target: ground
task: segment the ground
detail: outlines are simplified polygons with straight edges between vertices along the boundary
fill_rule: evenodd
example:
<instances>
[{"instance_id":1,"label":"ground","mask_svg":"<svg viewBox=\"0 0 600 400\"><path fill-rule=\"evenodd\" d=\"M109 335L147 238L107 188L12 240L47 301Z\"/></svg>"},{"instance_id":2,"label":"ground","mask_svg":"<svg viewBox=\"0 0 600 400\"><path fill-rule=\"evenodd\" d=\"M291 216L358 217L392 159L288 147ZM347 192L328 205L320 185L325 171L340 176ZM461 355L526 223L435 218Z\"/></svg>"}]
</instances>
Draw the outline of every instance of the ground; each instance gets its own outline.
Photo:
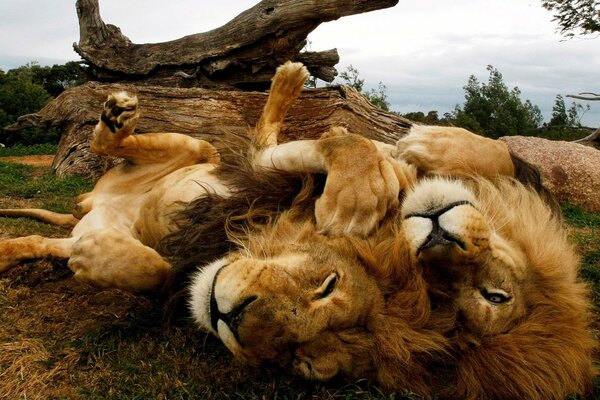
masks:
<instances>
[{"instance_id":1,"label":"ground","mask_svg":"<svg viewBox=\"0 0 600 400\"><path fill-rule=\"evenodd\" d=\"M191 398L231 399L372 399L403 398L401 394L385 394L367 382L334 382L326 385L312 384L297 380L280 371L268 368L251 368L238 364L218 341L186 324L168 324L163 321L160 305L152 297L132 295L118 290L97 290L74 280L63 260L40 260L26 263L0 275L0 399L169 399ZM90 189L91 183L78 178L56 179L48 166L48 157L39 167L40 157L18 160L37 163L37 167L0 160L0 208L17 207L45 207L61 212L68 211L73 195ZM600 215L586 213L568 206L565 210L573 239L582 250L584 265L583 276L591 282L598 305L600 274ZM68 230L23 219L0 218L0 239L31 234L40 234L57 237L68 235Z\"/></svg>"},{"instance_id":2,"label":"ground","mask_svg":"<svg viewBox=\"0 0 600 400\"><path fill-rule=\"evenodd\" d=\"M50 166L54 157L53 155L33 155L29 156L20 156L4 157L0 157L0 162L17 163L34 166Z\"/></svg>"}]
</instances>

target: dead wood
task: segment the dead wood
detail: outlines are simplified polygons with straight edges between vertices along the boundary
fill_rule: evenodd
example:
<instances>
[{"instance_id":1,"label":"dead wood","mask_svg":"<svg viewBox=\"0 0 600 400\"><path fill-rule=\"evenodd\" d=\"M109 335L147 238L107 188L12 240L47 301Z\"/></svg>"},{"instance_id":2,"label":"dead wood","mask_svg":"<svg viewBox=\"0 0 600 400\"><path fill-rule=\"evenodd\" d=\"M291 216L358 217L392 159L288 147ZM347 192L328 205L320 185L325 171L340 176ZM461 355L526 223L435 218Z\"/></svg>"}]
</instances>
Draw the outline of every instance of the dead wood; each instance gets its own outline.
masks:
<instances>
[{"instance_id":1,"label":"dead wood","mask_svg":"<svg viewBox=\"0 0 600 400\"><path fill-rule=\"evenodd\" d=\"M573 141L573 142L582 144L598 148L600 148L600 128L599 128L594 131L594 132L587 136L583 138Z\"/></svg>"},{"instance_id":2,"label":"dead wood","mask_svg":"<svg viewBox=\"0 0 600 400\"><path fill-rule=\"evenodd\" d=\"M164 43L134 44L117 27L106 23L101 18L98 0L76 0L80 29L80 41L74 44L75 50L90 64L92 73L99 81L126 81L158 85L186 87L196 86L215 87L226 85L248 89L267 88L276 67L287 60L302 61L314 77L331 82L337 73L334 66L340 60L336 49L320 52L300 53L306 43L306 36L320 24L346 16L394 6L399 0L264 0L239 15L223 26L207 32L194 34Z\"/></svg>"},{"instance_id":3,"label":"dead wood","mask_svg":"<svg viewBox=\"0 0 600 400\"><path fill-rule=\"evenodd\" d=\"M233 89L225 90L215 90L199 88L171 88L160 86L138 86L130 84L105 84L91 82L84 85L67 90L39 112L21 117L17 123L7 128L9 133L30 127L56 127L63 132L53 164L58 176L78 174L94 178L99 176L117 161L94 155L89 148L90 136L100 114L102 105L109 93L124 90L138 95L142 114L138 127L138 133L159 132L179 132L212 142L226 131L243 134L256 123L268 94L264 92L247 92ZM317 138L330 127L338 125L347 127L351 131L392 144L412 126L410 121L395 114L383 111L370 104L362 94L349 87L341 86L305 90L287 118L283 132L284 141L302 138Z\"/></svg>"}]
</instances>

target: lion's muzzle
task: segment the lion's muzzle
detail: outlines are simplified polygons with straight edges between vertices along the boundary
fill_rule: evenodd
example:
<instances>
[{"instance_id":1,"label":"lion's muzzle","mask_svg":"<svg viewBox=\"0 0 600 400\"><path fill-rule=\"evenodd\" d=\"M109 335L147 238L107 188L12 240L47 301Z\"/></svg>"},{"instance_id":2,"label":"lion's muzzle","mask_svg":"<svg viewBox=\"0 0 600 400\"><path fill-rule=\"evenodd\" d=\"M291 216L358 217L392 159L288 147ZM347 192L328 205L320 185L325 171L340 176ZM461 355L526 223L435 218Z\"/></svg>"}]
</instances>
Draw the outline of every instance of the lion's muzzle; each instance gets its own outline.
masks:
<instances>
[{"instance_id":1,"label":"lion's muzzle","mask_svg":"<svg viewBox=\"0 0 600 400\"><path fill-rule=\"evenodd\" d=\"M430 221L431 225L431 230L417 250L417 257L422 252L430 249L434 249L439 246L443 246L447 247L456 245L464 250L465 248L465 243L455 234L448 232L440 223L440 217L455 208L464 205L474 206L467 200L462 200L453 202L441 208L422 212L417 212L405 215L404 219L417 218L423 218Z\"/></svg>"}]
</instances>

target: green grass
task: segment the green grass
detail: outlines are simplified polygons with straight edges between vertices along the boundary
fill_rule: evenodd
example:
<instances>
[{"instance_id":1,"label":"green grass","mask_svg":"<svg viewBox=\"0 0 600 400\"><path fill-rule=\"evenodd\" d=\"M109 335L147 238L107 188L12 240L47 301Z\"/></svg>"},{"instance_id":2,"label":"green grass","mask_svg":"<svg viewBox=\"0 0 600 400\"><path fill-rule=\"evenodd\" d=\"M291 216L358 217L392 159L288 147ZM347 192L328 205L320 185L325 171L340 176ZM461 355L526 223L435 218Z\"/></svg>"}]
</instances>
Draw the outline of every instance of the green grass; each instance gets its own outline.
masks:
<instances>
[{"instance_id":1,"label":"green grass","mask_svg":"<svg viewBox=\"0 0 600 400\"><path fill-rule=\"evenodd\" d=\"M11 206L3 204L4 198L15 198L29 200L33 204L31 208L35 207L48 209L57 212L70 212L72 207L73 198L79 194L89 191L93 186L90 182L83 178L79 177L72 177L61 179L56 178L50 168L46 167L34 167L26 165L0 162L0 207L6 208Z\"/></svg>"},{"instance_id":2,"label":"green grass","mask_svg":"<svg viewBox=\"0 0 600 400\"><path fill-rule=\"evenodd\" d=\"M59 145L53 144L46 143L48 144L37 144L28 146L18 145L10 147L0 148L0 157L18 156L35 155L52 155L56 153L58 146Z\"/></svg>"},{"instance_id":3,"label":"green grass","mask_svg":"<svg viewBox=\"0 0 600 400\"><path fill-rule=\"evenodd\" d=\"M571 239L576 243L580 250L581 258L581 277L590 284L596 312L600 314L600 213L590 213L571 205L564 205L563 212L567 224L572 228Z\"/></svg>"}]
</instances>

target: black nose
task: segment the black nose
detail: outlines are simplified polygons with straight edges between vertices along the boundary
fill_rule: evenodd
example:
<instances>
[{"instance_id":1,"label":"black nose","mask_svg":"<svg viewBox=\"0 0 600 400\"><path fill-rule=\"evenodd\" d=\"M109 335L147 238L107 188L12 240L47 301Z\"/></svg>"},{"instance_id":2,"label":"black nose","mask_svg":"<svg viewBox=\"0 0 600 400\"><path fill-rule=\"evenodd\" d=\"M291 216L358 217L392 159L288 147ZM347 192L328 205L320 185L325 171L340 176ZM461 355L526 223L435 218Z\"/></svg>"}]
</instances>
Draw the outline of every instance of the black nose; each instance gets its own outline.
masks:
<instances>
[{"instance_id":1,"label":"black nose","mask_svg":"<svg viewBox=\"0 0 600 400\"><path fill-rule=\"evenodd\" d=\"M232 332L237 341L241 344L238 331L239 331L239 327L242 321L244 312L248 305L257 300L257 296L251 296L238 305L233 310L226 314L222 314L220 319L224 321Z\"/></svg>"},{"instance_id":2,"label":"black nose","mask_svg":"<svg viewBox=\"0 0 600 400\"><path fill-rule=\"evenodd\" d=\"M448 246L457 245L463 249L465 249L465 244L458 238L441 228L437 217L431 219L433 225L432 230L427 237L424 242L419 248L417 252L417 255L426 250L440 245L444 246Z\"/></svg>"},{"instance_id":3,"label":"black nose","mask_svg":"<svg viewBox=\"0 0 600 400\"><path fill-rule=\"evenodd\" d=\"M430 219L432 222L432 229L431 231L423 243L418 249L417 254L418 255L423 251L440 245L445 246L458 245L462 250L466 248L465 243L459 238L444 230L439 223L439 217L457 206L466 205L472 205L470 202L465 200L466 201L459 201L451 203L440 209L418 213L410 214L404 217L407 219L413 217L418 217Z\"/></svg>"}]
</instances>

